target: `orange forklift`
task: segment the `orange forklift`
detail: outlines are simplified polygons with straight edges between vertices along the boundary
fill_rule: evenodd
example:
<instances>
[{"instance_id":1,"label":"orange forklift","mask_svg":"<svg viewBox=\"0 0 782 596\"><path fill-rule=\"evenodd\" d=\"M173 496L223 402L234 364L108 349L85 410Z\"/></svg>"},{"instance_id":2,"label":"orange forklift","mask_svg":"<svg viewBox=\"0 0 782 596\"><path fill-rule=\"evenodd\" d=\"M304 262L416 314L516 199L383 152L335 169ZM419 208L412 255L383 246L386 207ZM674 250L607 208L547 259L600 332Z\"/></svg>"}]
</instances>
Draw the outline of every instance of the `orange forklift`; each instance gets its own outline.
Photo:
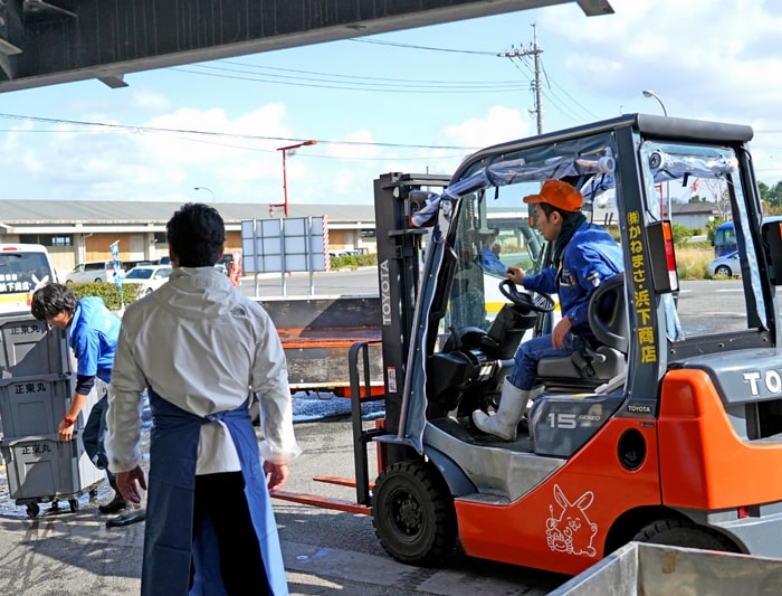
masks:
<instances>
[{"instance_id":1,"label":"orange forklift","mask_svg":"<svg viewBox=\"0 0 782 596\"><path fill-rule=\"evenodd\" d=\"M394 560L435 567L459 545L469 556L575 575L631 540L774 557L782 557L782 470L782 355L776 285L782 284L782 231L779 223L765 223L747 142L754 136L751 127L631 113L611 120L485 148L465 160L441 192L426 190L426 179L404 174L386 174L375 181L385 412L382 428L365 429L360 418L362 403L371 399L364 343L351 350L357 501L371 513L378 539ZM536 397L513 442L478 432L470 420L472 410L495 408L519 343L550 328L557 318L556 297L528 294L500 276L493 279L480 270L480 244L489 234L498 242L503 263L533 269L545 261L547 252L531 229L522 197L536 192L545 179L564 179L582 191L586 216L612 230L624 252L624 272L597 288L589 304L589 322L599 344L565 358L540 361ZM742 279L681 283L666 196L689 199L695 188L708 189L706 199L726 204L736 232ZM367 444L377 443L380 475L370 482Z\"/></svg>"}]
</instances>

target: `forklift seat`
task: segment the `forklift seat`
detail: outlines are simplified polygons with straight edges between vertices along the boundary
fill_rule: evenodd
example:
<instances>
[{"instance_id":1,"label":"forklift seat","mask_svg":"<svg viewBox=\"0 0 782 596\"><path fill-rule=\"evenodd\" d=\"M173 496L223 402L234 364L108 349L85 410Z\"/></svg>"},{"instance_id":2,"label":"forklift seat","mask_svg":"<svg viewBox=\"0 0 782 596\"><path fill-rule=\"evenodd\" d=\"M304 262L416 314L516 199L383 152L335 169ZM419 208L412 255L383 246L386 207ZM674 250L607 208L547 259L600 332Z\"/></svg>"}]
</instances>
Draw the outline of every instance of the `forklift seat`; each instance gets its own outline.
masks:
<instances>
[{"instance_id":1,"label":"forklift seat","mask_svg":"<svg viewBox=\"0 0 782 596\"><path fill-rule=\"evenodd\" d=\"M567 357L542 359L538 364L537 372L540 382L544 384L547 390L568 392L574 389L593 389L622 374L626 366L626 357L629 346L628 338L629 326L627 314L623 273L619 273L602 283L593 293L588 306L588 319L591 330L598 342L596 346L580 350Z\"/></svg>"}]
</instances>

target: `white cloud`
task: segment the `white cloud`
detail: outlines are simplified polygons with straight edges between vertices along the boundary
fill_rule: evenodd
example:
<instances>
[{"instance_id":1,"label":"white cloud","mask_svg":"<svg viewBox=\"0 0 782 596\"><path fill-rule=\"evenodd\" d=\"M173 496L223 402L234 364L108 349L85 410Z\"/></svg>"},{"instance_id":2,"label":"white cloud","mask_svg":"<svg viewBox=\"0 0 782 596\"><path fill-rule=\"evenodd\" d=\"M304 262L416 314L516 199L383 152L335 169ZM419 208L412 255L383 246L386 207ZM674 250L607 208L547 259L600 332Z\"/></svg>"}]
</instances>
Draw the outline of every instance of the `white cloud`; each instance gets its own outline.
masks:
<instances>
[{"instance_id":1,"label":"white cloud","mask_svg":"<svg viewBox=\"0 0 782 596\"><path fill-rule=\"evenodd\" d=\"M447 127L443 132L441 139L441 144L470 147L481 147L513 140L531 134L529 123L523 120L518 110L500 106L491 107L485 118L472 118L459 124Z\"/></svg>"}]
</instances>

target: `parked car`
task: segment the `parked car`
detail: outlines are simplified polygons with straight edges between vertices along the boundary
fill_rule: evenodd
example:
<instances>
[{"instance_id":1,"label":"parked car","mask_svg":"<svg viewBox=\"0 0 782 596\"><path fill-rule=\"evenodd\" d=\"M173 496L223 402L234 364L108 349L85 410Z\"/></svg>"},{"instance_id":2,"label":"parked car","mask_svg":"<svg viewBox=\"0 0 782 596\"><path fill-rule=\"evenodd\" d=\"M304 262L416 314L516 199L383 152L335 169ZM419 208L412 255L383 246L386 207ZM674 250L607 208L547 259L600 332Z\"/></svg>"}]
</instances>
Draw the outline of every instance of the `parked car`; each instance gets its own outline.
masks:
<instances>
[{"instance_id":1,"label":"parked car","mask_svg":"<svg viewBox=\"0 0 782 596\"><path fill-rule=\"evenodd\" d=\"M75 268L66 275L65 284L76 283L103 282L114 282L115 268L115 264L113 260L107 260L105 261L96 261L78 264ZM125 271L121 261L118 272L121 277L125 275Z\"/></svg>"},{"instance_id":2,"label":"parked car","mask_svg":"<svg viewBox=\"0 0 782 596\"><path fill-rule=\"evenodd\" d=\"M733 251L717 257L710 262L707 267L707 273L708 277L720 276L731 277L741 275L741 267L739 259L738 251Z\"/></svg>"},{"instance_id":3,"label":"parked car","mask_svg":"<svg viewBox=\"0 0 782 596\"><path fill-rule=\"evenodd\" d=\"M143 296L150 294L162 285L167 281L172 271L171 266L163 265L139 265L128 272L123 280L123 284L135 284L140 286L138 295Z\"/></svg>"},{"instance_id":4,"label":"parked car","mask_svg":"<svg viewBox=\"0 0 782 596\"><path fill-rule=\"evenodd\" d=\"M123 267L126 272L130 272L134 267L141 265L153 265L152 261L144 260L139 261L124 261Z\"/></svg>"}]
</instances>

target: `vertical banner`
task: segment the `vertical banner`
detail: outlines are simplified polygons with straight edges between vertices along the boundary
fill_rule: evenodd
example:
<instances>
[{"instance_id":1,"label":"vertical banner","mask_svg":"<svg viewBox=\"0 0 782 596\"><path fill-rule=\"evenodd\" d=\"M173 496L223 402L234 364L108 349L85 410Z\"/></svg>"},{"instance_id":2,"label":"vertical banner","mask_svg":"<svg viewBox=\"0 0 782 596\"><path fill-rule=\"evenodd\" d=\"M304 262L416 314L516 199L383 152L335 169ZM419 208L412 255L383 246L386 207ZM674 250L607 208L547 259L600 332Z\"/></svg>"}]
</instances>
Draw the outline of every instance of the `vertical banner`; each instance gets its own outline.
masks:
<instances>
[{"instance_id":1,"label":"vertical banner","mask_svg":"<svg viewBox=\"0 0 782 596\"><path fill-rule=\"evenodd\" d=\"M121 269L122 265L119 256L119 241L116 241L110 245L111 254L113 261L113 269L114 285L118 290L120 298L120 306L124 311L124 286L123 288Z\"/></svg>"}]
</instances>

